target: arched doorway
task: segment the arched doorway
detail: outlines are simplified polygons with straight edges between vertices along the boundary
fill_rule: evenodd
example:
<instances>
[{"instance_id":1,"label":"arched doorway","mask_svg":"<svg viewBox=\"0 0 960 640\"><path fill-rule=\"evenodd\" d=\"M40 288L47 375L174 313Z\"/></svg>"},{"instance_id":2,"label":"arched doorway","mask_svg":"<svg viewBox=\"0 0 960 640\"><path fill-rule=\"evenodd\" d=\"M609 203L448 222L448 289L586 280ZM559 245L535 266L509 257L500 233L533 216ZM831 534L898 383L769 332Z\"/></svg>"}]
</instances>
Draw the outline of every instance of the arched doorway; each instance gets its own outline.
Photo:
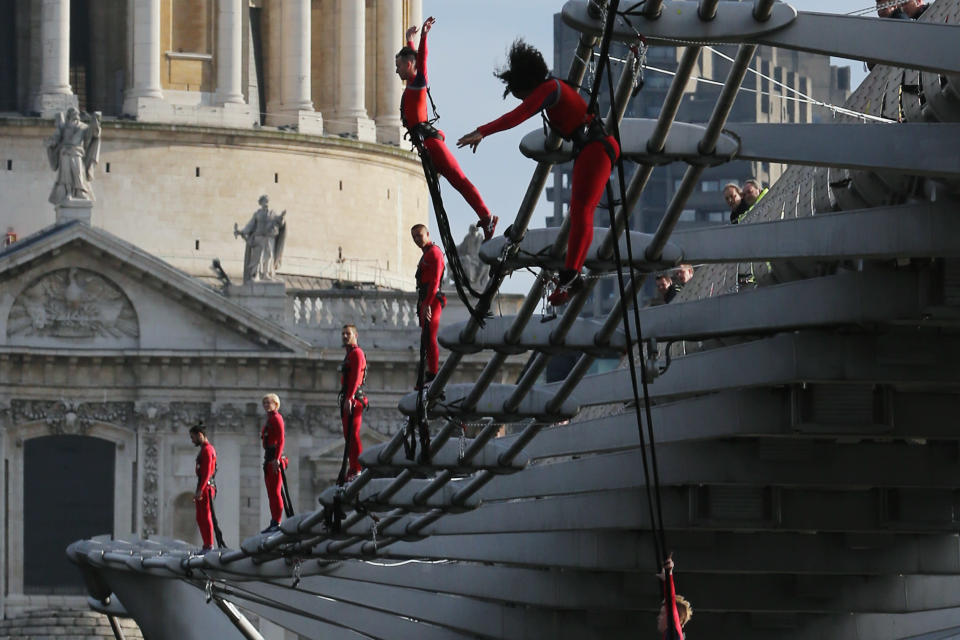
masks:
<instances>
[{"instance_id":1,"label":"arched doorway","mask_svg":"<svg viewBox=\"0 0 960 640\"><path fill-rule=\"evenodd\" d=\"M28 439L24 444L23 514L24 518L24 594L62 594L85 593L79 571L66 559L65 550L67 545L79 539L112 532L114 528L115 443L98 438L73 435L56 435Z\"/></svg>"}]
</instances>

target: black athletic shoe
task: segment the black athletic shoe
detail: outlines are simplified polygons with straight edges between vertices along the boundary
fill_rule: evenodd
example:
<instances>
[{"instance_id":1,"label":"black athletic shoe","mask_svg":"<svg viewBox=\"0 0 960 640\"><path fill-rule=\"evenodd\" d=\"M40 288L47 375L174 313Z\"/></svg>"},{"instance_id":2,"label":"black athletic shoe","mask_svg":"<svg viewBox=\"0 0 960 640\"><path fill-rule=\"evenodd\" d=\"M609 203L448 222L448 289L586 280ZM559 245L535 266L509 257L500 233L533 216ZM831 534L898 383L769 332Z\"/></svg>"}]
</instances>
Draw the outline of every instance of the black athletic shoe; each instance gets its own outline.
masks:
<instances>
[{"instance_id":1,"label":"black athletic shoe","mask_svg":"<svg viewBox=\"0 0 960 640\"><path fill-rule=\"evenodd\" d=\"M280 530L278 522L271 520L267 528L261 531L262 534L271 533L275 532Z\"/></svg>"}]
</instances>

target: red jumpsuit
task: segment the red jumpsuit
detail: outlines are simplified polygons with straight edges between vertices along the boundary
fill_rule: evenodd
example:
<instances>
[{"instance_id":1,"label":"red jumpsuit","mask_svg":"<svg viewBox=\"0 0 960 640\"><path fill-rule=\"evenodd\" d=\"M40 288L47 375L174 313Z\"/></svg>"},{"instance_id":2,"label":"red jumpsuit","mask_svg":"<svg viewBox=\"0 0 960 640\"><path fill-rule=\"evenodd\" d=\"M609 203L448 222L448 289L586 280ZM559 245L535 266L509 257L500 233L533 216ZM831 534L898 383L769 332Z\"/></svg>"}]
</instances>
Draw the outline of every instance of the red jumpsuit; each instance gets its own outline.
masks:
<instances>
[{"instance_id":1,"label":"red jumpsuit","mask_svg":"<svg viewBox=\"0 0 960 640\"><path fill-rule=\"evenodd\" d=\"M352 345L347 347L347 352L343 364L341 379L341 390L343 394L343 403L341 409L341 418L348 458L348 478L354 476L362 470L358 460L362 449L359 432L362 424L363 403L355 397L364 380L367 366L364 351L358 346Z\"/></svg>"},{"instance_id":2,"label":"red jumpsuit","mask_svg":"<svg viewBox=\"0 0 960 640\"><path fill-rule=\"evenodd\" d=\"M676 602L676 592L672 572L668 571L665 576L664 585L664 603L667 619L667 627L663 637L666 640L684 640L684 637Z\"/></svg>"},{"instance_id":3,"label":"red jumpsuit","mask_svg":"<svg viewBox=\"0 0 960 640\"><path fill-rule=\"evenodd\" d=\"M214 528L211 507L211 502L215 496L216 488L211 484L216 468L216 450L207 440L200 447L196 460L195 470L197 477L197 492L199 498L195 499L196 515L196 520L203 542L203 548L212 548L214 540Z\"/></svg>"},{"instance_id":4,"label":"red jumpsuit","mask_svg":"<svg viewBox=\"0 0 960 640\"><path fill-rule=\"evenodd\" d=\"M570 229L565 265L566 269L578 271L582 268L593 237L593 218L595 209L601 198L620 149L612 135L602 139L590 140L579 152L574 162L570 208ZM497 119L478 128L479 133L485 136L514 127L544 109L552 127L561 137L568 139L593 120L594 115L587 113L587 104L573 87L557 79L548 79L538 86L518 107ZM604 141L613 151L614 159L609 156Z\"/></svg>"},{"instance_id":5,"label":"red jumpsuit","mask_svg":"<svg viewBox=\"0 0 960 640\"><path fill-rule=\"evenodd\" d=\"M271 520L276 523L280 523L283 512L282 481L279 467L269 463L275 461L282 465L282 456L285 439L283 418L278 411L268 411L265 425L264 425L261 432L262 445L264 449L264 477L271 516Z\"/></svg>"},{"instance_id":6,"label":"red jumpsuit","mask_svg":"<svg viewBox=\"0 0 960 640\"><path fill-rule=\"evenodd\" d=\"M438 131L440 137L424 136L424 145L434 166L463 197L482 221L491 216L476 187L465 176L456 160L445 144L443 131ZM427 33L421 32L420 45L418 49L408 40L408 46L417 51L417 74L414 80L408 82L402 95L400 108L402 121L408 130L428 120L427 111Z\"/></svg>"},{"instance_id":7,"label":"red jumpsuit","mask_svg":"<svg viewBox=\"0 0 960 640\"><path fill-rule=\"evenodd\" d=\"M440 286L444 269L444 260L442 252L435 244L431 243L423 247L423 255L418 265L416 277L419 296L418 316L421 328L427 331L426 340L427 372L435 377L439 367L439 348L437 340L437 335L443 304ZM431 317L428 322L425 317L425 311L428 307L431 311Z\"/></svg>"}]
</instances>

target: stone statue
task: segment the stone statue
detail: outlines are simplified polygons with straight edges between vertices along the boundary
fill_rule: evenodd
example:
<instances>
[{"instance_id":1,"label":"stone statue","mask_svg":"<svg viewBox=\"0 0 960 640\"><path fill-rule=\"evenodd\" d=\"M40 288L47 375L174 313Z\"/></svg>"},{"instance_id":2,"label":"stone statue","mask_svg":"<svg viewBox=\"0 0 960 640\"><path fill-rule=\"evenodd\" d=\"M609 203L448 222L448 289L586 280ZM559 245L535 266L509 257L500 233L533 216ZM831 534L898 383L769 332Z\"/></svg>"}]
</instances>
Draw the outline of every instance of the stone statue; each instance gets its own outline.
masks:
<instances>
[{"instance_id":1,"label":"stone statue","mask_svg":"<svg viewBox=\"0 0 960 640\"><path fill-rule=\"evenodd\" d=\"M56 118L56 133L43 141L51 168L57 173L56 180L48 200L56 206L70 199L94 201L94 197L90 183L93 179L94 169L99 160L101 125L101 112L95 112L91 115L86 113L81 114L76 108L70 106L65 113L58 114Z\"/></svg>"},{"instance_id":2,"label":"stone statue","mask_svg":"<svg viewBox=\"0 0 960 640\"><path fill-rule=\"evenodd\" d=\"M241 230L235 222L233 235L242 237L246 243L243 272L243 283L265 280L275 280L275 273L281 262L286 233L285 210L279 215L268 207L269 200L267 195L262 195L259 199L260 208L254 214L246 226Z\"/></svg>"},{"instance_id":3,"label":"stone statue","mask_svg":"<svg viewBox=\"0 0 960 640\"><path fill-rule=\"evenodd\" d=\"M471 224L463 240L456 246L465 273L474 289L479 290L486 286L489 276L489 268L480 260L479 251L484 239L483 232L475 224Z\"/></svg>"}]
</instances>

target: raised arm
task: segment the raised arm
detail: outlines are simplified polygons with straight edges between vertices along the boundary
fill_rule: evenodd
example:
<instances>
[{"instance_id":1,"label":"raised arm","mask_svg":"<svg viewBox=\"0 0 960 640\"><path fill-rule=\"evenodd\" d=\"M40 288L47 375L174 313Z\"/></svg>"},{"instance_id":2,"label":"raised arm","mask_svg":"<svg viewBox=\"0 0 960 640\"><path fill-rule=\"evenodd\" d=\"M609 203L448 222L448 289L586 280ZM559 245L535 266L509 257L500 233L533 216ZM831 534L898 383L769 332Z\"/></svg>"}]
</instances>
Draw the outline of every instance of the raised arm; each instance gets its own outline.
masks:
<instances>
[{"instance_id":1,"label":"raised arm","mask_svg":"<svg viewBox=\"0 0 960 640\"><path fill-rule=\"evenodd\" d=\"M664 579L663 583L664 591L664 604L666 615L667 628L664 637L665 640L683 640L682 626L680 620L680 616L677 608L676 593L672 571L673 567L672 559L668 559L664 565Z\"/></svg>"},{"instance_id":2,"label":"raised arm","mask_svg":"<svg viewBox=\"0 0 960 640\"><path fill-rule=\"evenodd\" d=\"M481 126L458 140L457 146L461 147L469 145L476 151L476 147L483 138L497 132L512 128L528 119L541 110L552 106L559 97L560 88L556 81L544 81L523 100L519 106L495 120Z\"/></svg>"}]
</instances>

